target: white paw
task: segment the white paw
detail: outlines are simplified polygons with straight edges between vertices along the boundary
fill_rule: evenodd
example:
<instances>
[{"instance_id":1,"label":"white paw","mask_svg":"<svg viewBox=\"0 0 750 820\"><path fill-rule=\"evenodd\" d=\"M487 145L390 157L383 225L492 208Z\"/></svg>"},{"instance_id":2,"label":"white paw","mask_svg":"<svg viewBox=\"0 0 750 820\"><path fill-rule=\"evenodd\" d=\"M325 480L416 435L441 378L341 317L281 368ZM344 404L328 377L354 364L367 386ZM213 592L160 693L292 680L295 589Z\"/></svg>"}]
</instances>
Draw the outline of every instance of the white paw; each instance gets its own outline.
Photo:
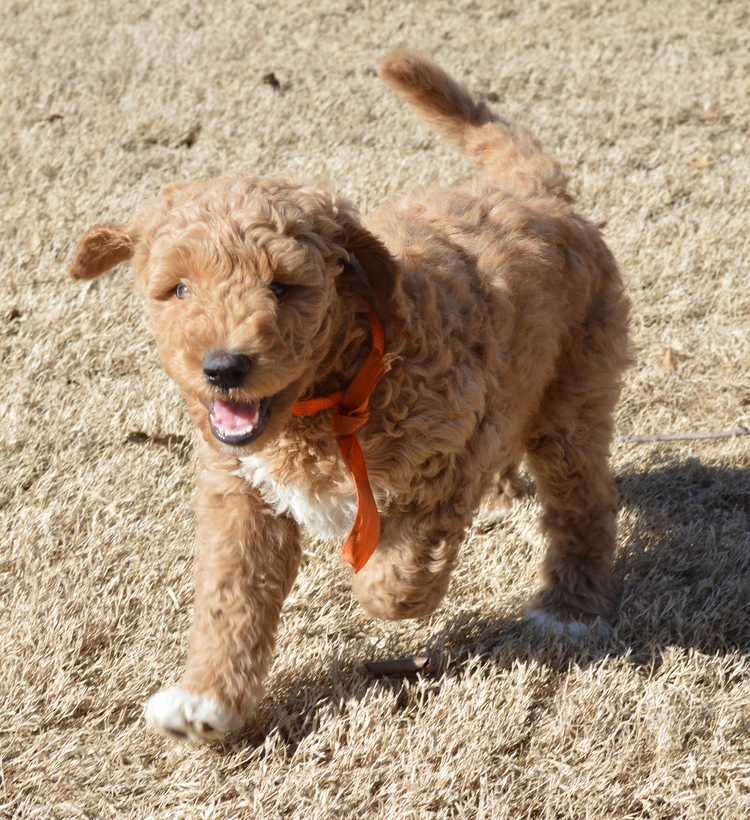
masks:
<instances>
[{"instance_id":1,"label":"white paw","mask_svg":"<svg viewBox=\"0 0 750 820\"><path fill-rule=\"evenodd\" d=\"M202 741L221 739L224 735L241 727L243 723L242 718L234 712L226 709L213 699L192 694L177 685L155 693L147 702L144 710L143 717L148 726L164 736L173 739L185 740L195 743Z\"/></svg>"},{"instance_id":2,"label":"white paw","mask_svg":"<svg viewBox=\"0 0 750 820\"><path fill-rule=\"evenodd\" d=\"M533 609L527 613L526 617L537 627L546 632L555 635L566 635L572 637L582 637L590 634L598 637L602 640L606 640L612 635L612 627L600 619L590 623L579 621L572 621L566 622L544 610Z\"/></svg>"}]
</instances>

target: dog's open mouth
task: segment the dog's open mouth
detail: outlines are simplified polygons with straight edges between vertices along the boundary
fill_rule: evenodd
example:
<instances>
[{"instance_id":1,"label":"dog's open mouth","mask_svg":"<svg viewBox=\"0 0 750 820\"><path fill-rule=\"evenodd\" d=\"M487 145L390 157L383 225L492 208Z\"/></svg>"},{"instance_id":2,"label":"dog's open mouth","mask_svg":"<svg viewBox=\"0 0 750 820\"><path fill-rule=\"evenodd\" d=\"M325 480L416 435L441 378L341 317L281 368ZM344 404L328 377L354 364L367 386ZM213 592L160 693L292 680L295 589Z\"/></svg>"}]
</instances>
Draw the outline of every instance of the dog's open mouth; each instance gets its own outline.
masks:
<instances>
[{"instance_id":1,"label":"dog's open mouth","mask_svg":"<svg viewBox=\"0 0 750 820\"><path fill-rule=\"evenodd\" d=\"M270 416L270 407L274 397L268 397L248 402L235 402L227 400L216 400L208 406L208 419L210 428L214 436L223 443L236 446L247 444L263 432Z\"/></svg>"}]
</instances>

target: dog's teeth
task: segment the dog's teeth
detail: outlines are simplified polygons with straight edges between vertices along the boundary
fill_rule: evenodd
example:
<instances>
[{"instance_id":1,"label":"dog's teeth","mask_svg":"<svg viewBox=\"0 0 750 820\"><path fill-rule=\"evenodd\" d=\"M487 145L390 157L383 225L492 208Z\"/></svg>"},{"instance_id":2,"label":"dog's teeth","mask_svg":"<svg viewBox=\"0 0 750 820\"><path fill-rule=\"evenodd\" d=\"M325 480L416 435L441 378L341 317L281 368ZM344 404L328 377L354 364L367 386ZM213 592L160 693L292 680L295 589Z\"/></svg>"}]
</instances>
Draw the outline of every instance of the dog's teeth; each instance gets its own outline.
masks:
<instances>
[{"instance_id":1,"label":"dog's teeth","mask_svg":"<svg viewBox=\"0 0 750 820\"><path fill-rule=\"evenodd\" d=\"M255 414L246 426L242 428L236 428L234 432L241 433L245 433L250 432L256 428L258 424L259 418L259 414L256 409Z\"/></svg>"},{"instance_id":2,"label":"dog's teeth","mask_svg":"<svg viewBox=\"0 0 750 820\"><path fill-rule=\"evenodd\" d=\"M228 432L235 434L243 435L249 433L253 431L257 425L254 423L244 428L235 428Z\"/></svg>"}]
</instances>

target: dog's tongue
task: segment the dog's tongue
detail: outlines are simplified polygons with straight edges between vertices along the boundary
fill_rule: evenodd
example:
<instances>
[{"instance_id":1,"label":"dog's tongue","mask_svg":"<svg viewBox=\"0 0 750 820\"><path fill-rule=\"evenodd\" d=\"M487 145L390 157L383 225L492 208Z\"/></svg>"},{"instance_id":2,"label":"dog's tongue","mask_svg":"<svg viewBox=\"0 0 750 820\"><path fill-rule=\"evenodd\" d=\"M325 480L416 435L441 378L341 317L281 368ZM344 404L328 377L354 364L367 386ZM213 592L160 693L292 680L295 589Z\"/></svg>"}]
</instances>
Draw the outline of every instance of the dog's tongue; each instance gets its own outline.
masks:
<instances>
[{"instance_id":1,"label":"dog's tongue","mask_svg":"<svg viewBox=\"0 0 750 820\"><path fill-rule=\"evenodd\" d=\"M223 434L228 436L251 432L258 424L260 417L260 402L256 401L245 403L235 403L217 399L211 406L210 415L212 425Z\"/></svg>"}]
</instances>

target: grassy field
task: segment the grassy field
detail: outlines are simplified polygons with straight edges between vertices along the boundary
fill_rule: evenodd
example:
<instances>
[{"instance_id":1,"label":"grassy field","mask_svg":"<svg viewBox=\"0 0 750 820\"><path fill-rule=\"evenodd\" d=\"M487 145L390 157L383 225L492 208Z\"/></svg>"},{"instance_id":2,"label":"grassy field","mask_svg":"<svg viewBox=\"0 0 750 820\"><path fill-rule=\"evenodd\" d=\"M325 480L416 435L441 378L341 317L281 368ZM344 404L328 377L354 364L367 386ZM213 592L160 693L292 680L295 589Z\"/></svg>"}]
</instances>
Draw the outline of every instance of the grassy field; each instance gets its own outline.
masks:
<instances>
[{"instance_id":1,"label":"grassy field","mask_svg":"<svg viewBox=\"0 0 750 820\"><path fill-rule=\"evenodd\" d=\"M438 60L506 117L526 123L564 163L583 214L601 222L632 294L635 364L627 378L617 423L619 435L750 428L750 8L745 0L595 0L320 0L202 0L2 0L0 12L0 818L390 818L740 818L750 816L750 438L615 444L613 464L622 498L615 582L621 600L608 641L543 640L520 620L543 552L533 495L500 524L473 533L444 605L430 620L396 625L369 620L355 605L336 544L310 543L283 618L277 657L257 718L231 743L197 748L172 744L146 731L139 718L145 698L180 675L192 598L192 432L178 393L162 372L126 268L82 287L66 279L74 244L93 221L124 219L168 182L241 170L324 178L367 211L407 184L464 180L471 170L379 82L371 67L391 48L410 44ZM414 680L372 680L364 662L418 653L430 655L432 671Z\"/></svg>"}]
</instances>

